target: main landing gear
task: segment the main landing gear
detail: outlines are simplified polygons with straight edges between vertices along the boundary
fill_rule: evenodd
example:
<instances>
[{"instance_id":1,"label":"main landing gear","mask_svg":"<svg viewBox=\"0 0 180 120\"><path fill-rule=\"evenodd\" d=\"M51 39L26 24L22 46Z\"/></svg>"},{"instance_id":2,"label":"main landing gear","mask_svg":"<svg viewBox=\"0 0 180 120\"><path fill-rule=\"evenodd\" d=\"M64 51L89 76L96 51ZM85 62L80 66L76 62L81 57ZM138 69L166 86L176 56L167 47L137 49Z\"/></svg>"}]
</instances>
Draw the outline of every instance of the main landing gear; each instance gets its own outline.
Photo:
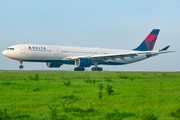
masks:
<instances>
[{"instance_id":1,"label":"main landing gear","mask_svg":"<svg viewBox=\"0 0 180 120\"><path fill-rule=\"evenodd\" d=\"M103 68L97 66L98 62L97 60L94 60L94 67L91 68L91 71L103 71ZM75 66L74 71L85 71L85 68L83 67L76 67Z\"/></svg>"},{"instance_id":2,"label":"main landing gear","mask_svg":"<svg viewBox=\"0 0 180 120\"><path fill-rule=\"evenodd\" d=\"M103 68L97 66L98 64L97 60L95 60L94 63L94 68L93 66L91 70L94 71L103 71Z\"/></svg>"},{"instance_id":3,"label":"main landing gear","mask_svg":"<svg viewBox=\"0 0 180 120\"><path fill-rule=\"evenodd\" d=\"M25 67L21 64L24 62L20 61L18 62L22 65L19 65L19 68L22 69Z\"/></svg>"},{"instance_id":4,"label":"main landing gear","mask_svg":"<svg viewBox=\"0 0 180 120\"><path fill-rule=\"evenodd\" d=\"M85 71L85 68L83 67L76 67L75 66L74 71Z\"/></svg>"},{"instance_id":5,"label":"main landing gear","mask_svg":"<svg viewBox=\"0 0 180 120\"><path fill-rule=\"evenodd\" d=\"M92 67L91 70L94 71L103 71L103 68L99 67Z\"/></svg>"},{"instance_id":6,"label":"main landing gear","mask_svg":"<svg viewBox=\"0 0 180 120\"><path fill-rule=\"evenodd\" d=\"M102 71L104 70L100 67L93 67L92 66L91 71ZM75 66L74 71L85 71L85 68L76 67Z\"/></svg>"}]
</instances>

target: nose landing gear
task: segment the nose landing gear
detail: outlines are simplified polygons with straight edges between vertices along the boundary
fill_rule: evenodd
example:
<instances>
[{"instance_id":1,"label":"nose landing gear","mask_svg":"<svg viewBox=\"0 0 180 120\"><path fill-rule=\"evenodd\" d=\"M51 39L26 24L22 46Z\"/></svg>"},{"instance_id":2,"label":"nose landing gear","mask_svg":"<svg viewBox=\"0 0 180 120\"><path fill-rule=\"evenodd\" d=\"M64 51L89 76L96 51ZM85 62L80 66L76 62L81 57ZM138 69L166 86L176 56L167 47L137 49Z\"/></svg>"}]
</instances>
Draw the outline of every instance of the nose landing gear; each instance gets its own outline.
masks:
<instances>
[{"instance_id":1,"label":"nose landing gear","mask_svg":"<svg viewBox=\"0 0 180 120\"><path fill-rule=\"evenodd\" d=\"M23 65L19 65L19 68L22 69L25 67Z\"/></svg>"},{"instance_id":2,"label":"nose landing gear","mask_svg":"<svg viewBox=\"0 0 180 120\"><path fill-rule=\"evenodd\" d=\"M25 67L21 64L24 62L20 61L18 62L22 65L19 65L19 68L22 69Z\"/></svg>"}]
</instances>

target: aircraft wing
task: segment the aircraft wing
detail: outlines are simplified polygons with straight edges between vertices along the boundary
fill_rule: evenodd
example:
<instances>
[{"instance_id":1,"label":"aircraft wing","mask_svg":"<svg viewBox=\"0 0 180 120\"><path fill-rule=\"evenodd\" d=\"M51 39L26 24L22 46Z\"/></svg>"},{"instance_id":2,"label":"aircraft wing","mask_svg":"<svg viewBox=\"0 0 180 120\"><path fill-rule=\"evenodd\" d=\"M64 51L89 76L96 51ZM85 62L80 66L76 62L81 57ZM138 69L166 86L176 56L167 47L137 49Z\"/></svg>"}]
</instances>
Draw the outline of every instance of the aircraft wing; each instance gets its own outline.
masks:
<instances>
[{"instance_id":1,"label":"aircraft wing","mask_svg":"<svg viewBox=\"0 0 180 120\"><path fill-rule=\"evenodd\" d=\"M110 60L110 59L115 61L115 58L121 58L119 59L125 60L125 57L129 57L133 59L135 58L133 57L140 55L140 54L155 55L165 53L174 52L172 51L165 51L158 50L154 51L132 51L124 53L107 54L105 54L92 55L84 56L69 56L63 59L64 60L74 60L80 58L90 58L94 60L101 61L106 60Z\"/></svg>"}]
</instances>

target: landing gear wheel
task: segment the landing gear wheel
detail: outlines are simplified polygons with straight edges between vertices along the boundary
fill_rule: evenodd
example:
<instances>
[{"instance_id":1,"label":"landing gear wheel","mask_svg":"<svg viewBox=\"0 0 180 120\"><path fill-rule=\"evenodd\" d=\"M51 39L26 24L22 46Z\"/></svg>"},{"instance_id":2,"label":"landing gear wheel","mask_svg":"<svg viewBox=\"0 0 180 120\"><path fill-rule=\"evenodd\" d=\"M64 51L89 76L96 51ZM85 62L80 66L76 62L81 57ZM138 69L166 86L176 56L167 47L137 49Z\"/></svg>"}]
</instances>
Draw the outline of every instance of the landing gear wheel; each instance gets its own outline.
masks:
<instances>
[{"instance_id":1,"label":"landing gear wheel","mask_svg":"<svg viewBox=\"0 0 180 120\"><path fill-rule=\"evenodd\" d=\"M76 67L75 66L74 71L85 71L85 68Z\"/></svg>"},{"instance_id":2,"label":"landing gear wheel","mask_svg":"<svg viewBox=\"0 0 180 120\"><path fill-rule=\"evenodd\" d=\"M20 65L19 68L22 69L25 67L22 65Z\"/></svg>"},{"instance_id":3,"label":"landing gear wheel","mask_svg":"<svg viewBox=\"0 0 180 120\"><path fill-rule=\"evenodd\" d=\"M100 67L92 67L92 69L90 70L95 71L102 71L104 70Z\"/></svg>"},{"instance_id":4,"label":"landing gear wheel","mask_svg":"<svg viewBox=\"0 0 180 120\"><path fill-rule=\"evenodd\" d=\"M99 71L103 71L103 70L100 66Z\"/></svg>"}]
</instances>

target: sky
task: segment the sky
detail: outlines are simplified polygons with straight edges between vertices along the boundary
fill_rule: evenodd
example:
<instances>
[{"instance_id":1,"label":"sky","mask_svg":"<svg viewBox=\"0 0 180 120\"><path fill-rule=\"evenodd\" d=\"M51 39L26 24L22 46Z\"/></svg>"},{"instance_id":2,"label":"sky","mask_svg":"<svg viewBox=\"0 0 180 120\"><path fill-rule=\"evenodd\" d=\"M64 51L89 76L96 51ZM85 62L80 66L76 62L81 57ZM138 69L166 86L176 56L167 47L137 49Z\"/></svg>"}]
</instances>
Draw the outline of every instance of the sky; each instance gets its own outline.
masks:
<instances>
[{"instance_id":1,"label":"sky","mask_svg":"<svg viewBox=\"0 0 180 120\"><path fill-rule=\"evenodd\" d=\"M154 28L161 29L155 45L154 50L160 50L170 44L169 50L177 51L172 53L163 54L138 62L126 65L111 66L103 65L99 65L106 71L180 71L180 63L179 65L180 57L180 40L179 36L180 32L180 0L104 0L15 0L0 0L0 52L1 52L11 45L22 44L31 44L52 45L67 46L108 48L113 49L123 49L130 50L136 48ZM73 70L76 65L63 65L57 69L50 69L45 66L45 63L41 63L23 62L24 70ZM10 59L0 54L0 70L19 70L19 65L18 61ZM90 71L90 68L86 69Z\"/></svg>"}]
</instances>

